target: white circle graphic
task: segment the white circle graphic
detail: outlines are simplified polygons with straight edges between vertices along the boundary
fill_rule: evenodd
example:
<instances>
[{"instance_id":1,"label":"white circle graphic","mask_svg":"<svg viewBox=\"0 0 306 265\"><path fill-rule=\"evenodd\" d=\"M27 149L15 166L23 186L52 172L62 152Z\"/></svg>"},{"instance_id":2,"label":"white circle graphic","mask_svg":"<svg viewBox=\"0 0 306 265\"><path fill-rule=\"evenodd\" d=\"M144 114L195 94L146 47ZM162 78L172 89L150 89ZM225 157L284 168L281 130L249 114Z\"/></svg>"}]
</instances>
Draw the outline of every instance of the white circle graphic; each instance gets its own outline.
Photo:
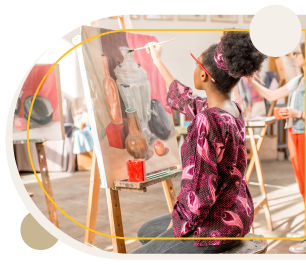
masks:
<instances>
[{"instance_id":1,"label":"white circle graphic","mask_svg":"<svg viewBox=\"0 0 306 265\"><path fill-rule=\"evenodd\" d=\"M250 25L250 36L253 43L256 48L262 53L269 56L276 57L283 56L293 51L298 45L301 39L302 30L300 21L294 12L288 8L280 5L272 5L264 8L257 12L253 18Z\"/></svg>"}]
</instances>

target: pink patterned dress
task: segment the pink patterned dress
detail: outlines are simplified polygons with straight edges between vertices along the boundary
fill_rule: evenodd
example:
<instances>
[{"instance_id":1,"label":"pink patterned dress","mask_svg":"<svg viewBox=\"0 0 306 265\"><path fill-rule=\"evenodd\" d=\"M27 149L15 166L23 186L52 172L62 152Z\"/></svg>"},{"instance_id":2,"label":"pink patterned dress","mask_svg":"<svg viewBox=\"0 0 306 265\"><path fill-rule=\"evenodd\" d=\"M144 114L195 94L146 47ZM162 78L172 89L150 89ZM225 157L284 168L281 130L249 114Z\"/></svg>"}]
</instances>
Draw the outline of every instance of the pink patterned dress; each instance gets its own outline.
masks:
<instances>
[{"instance_id":1,"label":"pink patterned dress","mask_svg":"<svg viewBox=\"0 0 306 265\"><path fill-rule=\"evenodd\" d=\"M237 104L241 115L237 118L217 107L209 108L207 102L201 98L192 96L192 90L176 80L171 83L167 97L167 106L184 114L192 121L189 126L186 139L181 149L181 156L183 169L181 183L181 190L179 194L172 213L173 225L173 232L175 237L181 237L192 231L194 237L244 237L249 231L253 222L254 212L253 202L245 180L246 158L245 125L241 109ZM194 240L194 246L220 245L230 243L235 240Z\"/></svg>"}]
</instances>

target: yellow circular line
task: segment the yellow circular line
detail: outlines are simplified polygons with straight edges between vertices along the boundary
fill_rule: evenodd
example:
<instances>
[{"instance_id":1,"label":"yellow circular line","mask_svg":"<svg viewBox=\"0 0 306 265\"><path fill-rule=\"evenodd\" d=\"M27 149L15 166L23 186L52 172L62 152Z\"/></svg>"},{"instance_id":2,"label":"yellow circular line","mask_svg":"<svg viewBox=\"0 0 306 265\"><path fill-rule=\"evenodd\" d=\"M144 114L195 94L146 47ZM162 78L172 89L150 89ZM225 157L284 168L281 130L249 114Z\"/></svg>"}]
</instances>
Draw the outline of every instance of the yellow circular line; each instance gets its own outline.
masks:
<instances>
[{"instance_id":1,"label":"yellow circular line","mask_svg":"<svg viewBox=\"0 0 306 265\"><path fill-rule=\"evenodd\" d=\"M260 239L269 240L291 240L291 238L275 237L277 238L271 237L270 238L266 237L246 238L247 237L239 238L237 237L233 238L220 237L222 238L214 237L210 237L201 238L203 237L191 238L187 237L173 238L169 238L165 237L161 238L126 237L122 237L114 236L102 233L85 226L80 223L71 217L62 210L52 199L46 191L43 186L36 172L33 162L30 149L29 132L30 119L33 106L38 92L42 84L48 75L52 70L58 62L59 62L69 53L84 43L98 37L105 35L119 32L132 31L194 31L249 31L249 29L121 29L99 34L95 36L89 38L81 42L70 49L65 53L52 65L43 78L40 83L34 95L29 111L28 119L27 124L27 145L30 162L34 173L39 184L42 189L47 197L58 210L65 216L73 222L85 229L86 229L92 232L106 237L127 240L181 240L262 240ZM305 240L306 238L300 238ZM303 31L306 31L304 28Z\"/></svg>"}]
</instances>

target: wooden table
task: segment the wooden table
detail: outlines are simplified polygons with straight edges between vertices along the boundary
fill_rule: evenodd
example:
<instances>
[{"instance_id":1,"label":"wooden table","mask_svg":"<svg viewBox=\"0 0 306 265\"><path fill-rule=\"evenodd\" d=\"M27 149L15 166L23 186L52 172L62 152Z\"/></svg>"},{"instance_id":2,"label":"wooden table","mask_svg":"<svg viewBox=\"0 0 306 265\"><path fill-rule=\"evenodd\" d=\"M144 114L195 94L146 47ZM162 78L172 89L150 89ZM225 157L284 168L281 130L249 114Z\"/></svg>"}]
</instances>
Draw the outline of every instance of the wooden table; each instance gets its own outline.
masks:
<instances>
[{"instance_id":1,"label":"wooden table","mask_svg":"<svg viewBox=\"0 0 306 265\"><path fill-rule=\"evenodd\" d=\"M269 121L246 121L246 128L249 134L245 137L250 140L251 145L252 155L249 165L247 169L245 178L247 183L248 183L252 172L255 165L258 180L261 192L262 198L255 206L254 213L254 217L258 213L261 208L264 208L267 222L269 230L273 232L273 227L272 222L271 215L268 204L267 193L265 187L264 179L263 175L262 168L259 156L259 152L262 145L265 134L269 125L273 124L277 121L273 119ZM254 135L254 128L262 128L260 135ZM257 143L255 142L257 138Z\"/></svg>"}]
</instances>

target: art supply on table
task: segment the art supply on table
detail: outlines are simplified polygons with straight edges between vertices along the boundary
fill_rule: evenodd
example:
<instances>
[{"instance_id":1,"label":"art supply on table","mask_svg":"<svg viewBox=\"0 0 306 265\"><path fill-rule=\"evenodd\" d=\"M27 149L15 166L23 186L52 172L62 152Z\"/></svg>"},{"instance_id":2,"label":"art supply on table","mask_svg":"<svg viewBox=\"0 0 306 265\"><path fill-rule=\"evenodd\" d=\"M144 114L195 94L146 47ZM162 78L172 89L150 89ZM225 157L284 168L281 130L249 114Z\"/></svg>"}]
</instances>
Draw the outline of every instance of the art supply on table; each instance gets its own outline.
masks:
<instances>
[{"instance_id":1,"label":"art supply on table","mask_svg":"<svg viewBox=\"0 0 306 265\"><path fill-rule=\"evenodd\" d=\"M180 38L173 38L175 39L171 39L166 41L160 42L154 45L161 44L175 40L176 40ZM130 52L139 50L147 48L145 47L147 46L143 46L143 47L132 49L128 52Z\"/></svg>"},{"instance_id":2,"label":"art supply on table","mask_svg":"<svg viewBox=\"0 0 306 265\"><path fill-rule=\"evenodd\" d=\"M145 159L136 159L132 160L129 160L126 162L128 175L128 181L131 182L141 182L146 180L146 172Z\"/></svg>"}]
</instances>

